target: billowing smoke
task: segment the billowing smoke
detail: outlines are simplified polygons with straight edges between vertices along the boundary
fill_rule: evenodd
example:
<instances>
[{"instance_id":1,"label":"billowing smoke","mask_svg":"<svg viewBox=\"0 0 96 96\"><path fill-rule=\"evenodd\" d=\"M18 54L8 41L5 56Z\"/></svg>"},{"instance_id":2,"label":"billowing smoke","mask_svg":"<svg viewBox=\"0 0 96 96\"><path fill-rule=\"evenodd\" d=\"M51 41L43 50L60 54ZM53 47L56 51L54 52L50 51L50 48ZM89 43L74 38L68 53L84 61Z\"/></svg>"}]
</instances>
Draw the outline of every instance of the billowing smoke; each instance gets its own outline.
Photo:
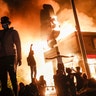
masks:
<instances>
[{"instance_id":1,"label":"billowing smoke","mask_svg":"<svg viewBox=\"0 0 96 96\"><path fill-rule=\"evenodd\" d=\"M40 34L38 33L40 28L39 27L40 24L39 19L39 12L42 6L41 4L40 7L37 0L33 1L35 0L0 0L0 10L1 14L0 12L0 17L4 15L5 15L9 16L12 22L12 24L16 25L14 27L19 30L19 33L22 34L22 31L25 29L23 28L27 29L27 33L26 31L27 35L30 31L33 38L36 37L38 38ZM21 30L22 28L23 30Z\"/></svg>"},{"instance_id":2,"label":"billowing smoke","mask_svg":"<svg viewBox=\"0 0 96 96\"><path fill-rule=\"evenodd\" d=\"M13 23L15 23L15 26L17 21L18 22L22 24L14 27L16 27L16 28L20 30L21 27L22 29L25 28L29 30L26 32L29 33L28 31L31 31L31 34L34 40L35 39L40 38L41 34L40 33L40 10L42 9L42 5L46 3L46 4L48 3L54 5L55 1L54 4L52 1L54 0L1 0L0 3L1 3L0 5L5 7L3 8L4 7L1 7L1 11L4 11L4 9L5 8L6 8L5 10L7 10L6 14L5 13L5 12L1 15L2 17L2 15L7 15L11 18ZM17 27L19 26L20 28ZM5 3L5 6L4 5Z\"/></svg>"},{"instance_id":3,"label":"billowing smoke","mask_svg":"<svg viewBox=\"0 0 96 96\"><path fill-rule=\"evenodd\" d=\"M40 36L40 10L42 9L42 5L45 3L47 4L51 4L53 7L57 15L63 10L66 8L69 9L71 9L71 3L70 1L72 0L1 0L0 3L1 3L0 6L1 4L0 9L0 13L1 11L0 16L2 16L4 14L9 15L14 21L14 17L16 21L16 19L18 20L19 18L24 27L29 28L31 30L33 27L33 31L37 31L35 32L31 32L33 36L34 35L37 35L37 39L39 35ZM92 18L93 22L96 23L96 6L95 8L96 4L96 0L86 0L88 1L84 0L82 1L80 0L74 0L76 7L78 10L78 11L83 13ZM66 14L64 13L64 15L68 15Z\"/></svg>"},{"instance_id":4,"label":"billowing smoke","mask_svg":"<svg viewBox=\"0 0 96 96\"><path fill-rule=\"evenodd\" d=\"M41 9L39 8L43 5L40 6L38 0L3 0L3 3L4 1L7 5L9 10L9 14L13 16L22 16L23 18L27 18L30 14L32 16L33 13L35 16L36 12L37 12ZM35 13L34 14L34 12L35 12Z\"/></svg>"},{"instance_id":5,"label":"billowing smoke","mask_svg":"<svg viewBox=\"0 0 96 96\"><path fill-rule=\"evenodd\" d=\"M96 0L74 0L76 8L78 9L78 11L83 13L92 18L94 23L96 23ZM71 2L70 1L72 0L53 0L59 4L60 8L58 12L59 12L66 8L70 9L71 7ZM67 15L66 13L65 15Z\"/></svg>"}]
</instances>

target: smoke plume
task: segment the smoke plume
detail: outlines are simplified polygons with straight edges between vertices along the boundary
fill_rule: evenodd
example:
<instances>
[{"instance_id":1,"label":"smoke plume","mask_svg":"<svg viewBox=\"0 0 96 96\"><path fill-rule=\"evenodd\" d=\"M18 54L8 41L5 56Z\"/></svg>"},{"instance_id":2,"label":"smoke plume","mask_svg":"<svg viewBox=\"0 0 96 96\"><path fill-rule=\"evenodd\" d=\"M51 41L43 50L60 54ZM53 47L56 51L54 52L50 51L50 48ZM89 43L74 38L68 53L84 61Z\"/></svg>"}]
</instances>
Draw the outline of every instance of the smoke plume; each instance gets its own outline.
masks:
<instances>
[{"instance_id":1,"label":"smoke plume","mask_svg":"<svg viewBox=\"0 0 96 96\"><path fill-rule=\"evenodd\" d=\"M94 0L74 0L76 8L78 9L78 11L83 13L92 18L94 23L96 23L96 6L95 8L96 4L96 1ZM71 0L53 0L59 4L60 8L58 12L59 12L66 8L69 9L71 8ZM67 15L67 14L66 13L66 15Z\"/></svg>"}]
</instances>

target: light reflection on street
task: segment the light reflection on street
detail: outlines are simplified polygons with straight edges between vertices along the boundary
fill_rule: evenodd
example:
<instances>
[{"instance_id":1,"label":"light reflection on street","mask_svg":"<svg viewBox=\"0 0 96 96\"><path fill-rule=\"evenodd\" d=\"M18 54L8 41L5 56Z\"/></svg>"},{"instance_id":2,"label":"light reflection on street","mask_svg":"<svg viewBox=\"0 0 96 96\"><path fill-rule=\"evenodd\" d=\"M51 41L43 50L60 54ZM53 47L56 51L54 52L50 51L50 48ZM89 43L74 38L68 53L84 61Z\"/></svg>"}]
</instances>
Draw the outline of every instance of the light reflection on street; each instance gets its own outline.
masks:
<instances>
[{"instance_id":1,"label":"light reflection on street","mask_svg":"<svg viewBox=\"0 0 96 96\"><path fill-rule=\"evenodd\" d=\"M45 96L56 96L56 93L55 86L48 86L47 85L46 90Z\"/></svg>"}]
</instances>

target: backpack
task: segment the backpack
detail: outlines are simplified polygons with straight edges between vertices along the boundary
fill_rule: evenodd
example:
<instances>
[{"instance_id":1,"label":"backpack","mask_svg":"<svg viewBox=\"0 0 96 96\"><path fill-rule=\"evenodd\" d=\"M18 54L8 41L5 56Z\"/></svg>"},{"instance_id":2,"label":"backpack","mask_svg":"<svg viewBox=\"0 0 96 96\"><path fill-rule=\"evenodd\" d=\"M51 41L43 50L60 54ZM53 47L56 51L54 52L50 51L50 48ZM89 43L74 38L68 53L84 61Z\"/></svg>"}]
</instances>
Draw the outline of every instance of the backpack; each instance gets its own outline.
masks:
<instances>
[{"instance_id":1,"label":"backpack","mask_svg":"<svg viewBox=\"0 0 96 96\"><path fill-rule=\"evenodd\" d=\"M29 67L30 65L30 59L28 55L27 59L27 63Z\"/></svg>"}]
</instances>

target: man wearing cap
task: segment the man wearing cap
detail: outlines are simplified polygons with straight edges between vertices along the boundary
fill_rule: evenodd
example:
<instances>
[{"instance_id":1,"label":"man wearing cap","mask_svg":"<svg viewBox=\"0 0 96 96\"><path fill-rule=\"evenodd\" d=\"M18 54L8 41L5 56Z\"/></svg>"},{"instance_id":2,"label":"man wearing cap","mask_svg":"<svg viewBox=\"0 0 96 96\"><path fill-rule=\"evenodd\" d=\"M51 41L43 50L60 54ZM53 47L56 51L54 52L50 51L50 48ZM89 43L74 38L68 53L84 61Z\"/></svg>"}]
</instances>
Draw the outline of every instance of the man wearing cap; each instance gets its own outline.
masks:
<instances>
[{"instance_id":1,"label":"man wearing cap","mask_svg":"<svg viewBox=\"0 0 96 96\"><path fill-rule=\"evenodd\" d=\"M19 35L17 31L10 27L9 26L11 23L8 17L7 16L3 16L2 18L1 16L1 24L3 29L1 30L0 31L0 71L1 87L2 87L1 90L2 88L1 92L3 96L7 96L6 93L7 95L6 90L8 89L7 86L7 82L8 74L9 72L10 79L12 83L13 91L15 96L19 96L17 95L18 93L17 79L16 76L16 68L17 64L20 65L21 65L21 44Z\"/></svg>"}]
</instances>

